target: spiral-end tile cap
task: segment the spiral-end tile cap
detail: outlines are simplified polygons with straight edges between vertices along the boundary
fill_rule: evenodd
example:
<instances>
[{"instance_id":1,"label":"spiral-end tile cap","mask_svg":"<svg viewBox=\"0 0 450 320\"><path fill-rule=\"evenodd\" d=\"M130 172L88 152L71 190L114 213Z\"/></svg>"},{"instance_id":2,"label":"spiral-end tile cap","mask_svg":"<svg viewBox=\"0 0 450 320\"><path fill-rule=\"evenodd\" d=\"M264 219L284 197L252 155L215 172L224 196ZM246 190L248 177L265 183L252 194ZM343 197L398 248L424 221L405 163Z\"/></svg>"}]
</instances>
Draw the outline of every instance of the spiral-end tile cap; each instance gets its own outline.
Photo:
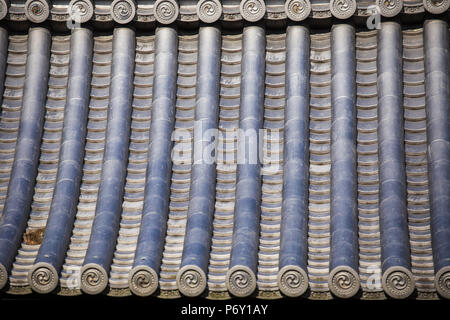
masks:
<instances>
[{"instance_id":1,"label":"spiral-end tile cap","mask_svg":"<svg viewBox=\"0 0 450 320\"><path fill-rule=\"evenodd\" d=\"M114 0L111 5L110 10L110 12L111 16L116 23L122 24L126 24L132 21L134 18L136 14L136 3L132 0Z\"/></svg>"},{"instance_id":2,"label":"spiral-end tile cap","mask_svg":"<svg viewBox=\"0 0 450 320\"><path fill-rule=\"evenodd\" d=\"M304 20L309 17L309 16L311 12L311 5L309 0L289 0L285 2L285 9L286 15L290 20L295 21L300 21Z\"/></svg>"},{"instance_id":3,"label":"spiral-end tile cap","mask_svg":"<svg viewBox=\"0 0 450 320\"><path fill-rule=\"evenodd\" d=\"M330 10L333 16L339 19L348 19L352 17L356 11L357 7L357 5L356 0L331 0L330 3Z\"/></svg>"},{"instance_id":4,"label":"spiral-end tile cap","mask_svg":"<svg viewBox=\"0 0 450 320\"><path fill-rule=\"evenodd\" d=\"M177 274L176 280L177 286L180 292L184 295L190 297L196 297L201 295L205 291L207 282L207 278L205 272L199 267L195 265L186 265L179 270Z\"/></svg>"},{"instance_id":5,"label":"spiral-end tile cap","mask_svg":"<svg viewBox=\"0 0 450 320\"><path fill-rule=\"evenodd\" d=\"M202 22L208 23L212 23L217 21L218 20L219 20L222 15L222 6L220 1L218 0L202 0L197 2L197 14L199 18Z\"/></svg>"},{"instance_id":6,"label":"spiral-end tile cap","mask_svg":"<svg viewBox=\"0 0 450 320\"><path fill-rule=\"evenodd\" d=\"M403 7L403 0L376 0L376 4L378 7L382 16L387 17L393 17L397 15L402 11Z\"/></svg>"},{"instance_id":7,"label":"spiral-end tile cap","mask_svg":"<svg viewBox=\"0 0 450 320\"><path fill-rule=\"evenodd\" d=\"M240 265L236 265L230 269L227 273L226 278L226 283L228 291L233 295L237 297L247 297L251 295L256 289L256 277L253 271L249 267Z\"/></svg>"},{"instance_id":8,"label":"spiral-end tile cap","mask_svg":"<svg viewBox=\"0 0 450 320\"><path fill-rule=\"evenodd\" d=\"M240 4L240 13L244 20L251 22L255 22L260 20L264 17L266 12L266 8L265 4L263 0L242 0Z\"/></svg>"},{"instance_id":9,"label":"spiral-end tile cap","mask_svg":"<svg viewBox=\"0 0 450 320\"><path fill-rule=\"evenodd\" d=\"M94 13L94 5L91 0L71 0L69 4L69 8L68 10L70 18L74 21L78 23L85 23L87 22L93 17Z\"/></svg>"},{"instance_id":10,"label":"spiral-end tile cap","mask_svg":"<svg viewBox=\"0 0 450 320\"><path fill-rule=\"evenodd\" d=\"M309 282L307 274L303 269L298 266L292 265L288 265L279 270L277 282L280 290L285 296L292 297L298 297L304 294L308 288L308 282Z\"/></svg>"},{"instance_id":11,"label":"spiral-end tile cap","mask_svg":"<svg viewBox=\"0 0 450 320\"><path fill-rule=\"evenodd\" d=\"M0 20L4 19L7 15L9 7L9 5L10 5L8 0L0 0Z\"/></svg>"},{"instance_id":12,"label":"spiral-end tile cap","mask_svg":"<svg viewBox=\"0 0 450 320\"><path fill-rule=\"evenodd\" d=\"M340 298L350 298L357 294L360 288L360 281L358 273L352 268L348 266L338 266L331 271L328 280L328 284L332 294Z\"/></svg>"},{"instance_id":13,"label":"spiral-end tile cap","mask_svg":"<svg viewBox=\"0 0 450 320\"><path fill-rule=\"evenodd\" d=\"M382 280L382 287L386 294L395 299L404 299L408 297L413 293L415 288L415 284L413 276L410 270L404 267L398 266L394 266L389 268L383 273Z\"/></svg>"},{"instance_id":14,"label":"spiral-end tile cap","mask_svg":"<svg viewBox=\"0 0 450 320\"><path fill-rule=\"evenodd\" d=\"M47 294L53 292L56 288L58 284L58 273L54 267L50 263L41 262L34 265L31 269L28 274L28 281L33 291L42 294Z\"/></svg>"},{"instance_id":15,"label":"spiral-end tile cap","mask_svg":"<svg viewBox=\"0 0 450 320\"><path fill-rule=\"evenodd\" d=\"M441 14L445 12L449 9L450 5L450 0L423 0L423 4L425 9L429 12L433 14Z\"/></svg>"},{"instance_id":16,"label":"spiral-end tile cap","mask_svg":"<svg viewBox=\"0 0 450 320\"><path fill-rule=\"evenodd\" d=\"M157 0L154 5L154 14L155 18L159 23L167 25L172 23L176 21L179 15L179 8L178 3L174 0Z\"/></svg>"},{"instance_id":17,"label":"spiral-end tile cap","mask_svg":"<svg viewBox=\"0 0 450 320\"><path fill-rule=\"evenodd\" d=\"M448 266L441 269L436 273L435 280L435 285L438 292L440 296L446 299L450 299L450 266Z\"/></svg>"},{"instance_id":18,"label":"spiral-end tile cap","mask_svg":"<svg viewBox=\"0 0 450 320\"><path fill-rule=\"evenodd\" d=\"M147 266L137 266L132 269L129 274L128 281L129 287L132 293L138 296L142 297L146 297L151 295L155 293L158 287L158 276L155 270Z\"/></svg>"},{"instance_id":19,"label":"spiral-end tile cap","mask_svg":"<svg viewBox=\"0 0 450 320\"><path fill-rule=\"evenodd\" d=\"M99 265L94 263L84 265L81 269L81 289L84 293L92 295L100 294L106 289L108 282L108 275L105 269Z\"/></svg>"},{"instance_id":20,"label":"spiral-end tile cap","mask_svg":"<svg viewBox=\"0 0 450 320\"><path fill-rule=\"evenodd\" d=\"M8 273L6 267L2 264L0 264L0 290L4 288L7 283L8 277Z\"/></svg>"},{"instance_id":21,"label":"spiral-end tile cap","mask_svg":"<svg viewBox=\"0 0 450 320\"><path fill-rule=\"evenodd\" d=\"M41 23L48 19L48 18L50 14L51 5L48 0L27 0L24 7L25 7L25 14L29 21L33 22L34 23Z\"/></svg>"}]
</instances>

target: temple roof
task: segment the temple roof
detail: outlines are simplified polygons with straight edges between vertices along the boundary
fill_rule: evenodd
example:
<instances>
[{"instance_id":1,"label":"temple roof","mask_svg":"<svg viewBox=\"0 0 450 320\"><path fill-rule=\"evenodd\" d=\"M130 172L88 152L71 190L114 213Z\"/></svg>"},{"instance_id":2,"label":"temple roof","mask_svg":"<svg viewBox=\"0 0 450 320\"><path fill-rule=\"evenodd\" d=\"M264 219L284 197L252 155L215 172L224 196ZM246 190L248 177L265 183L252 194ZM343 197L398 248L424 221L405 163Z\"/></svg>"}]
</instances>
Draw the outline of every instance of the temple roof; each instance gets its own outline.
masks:
<instances>
[{"instance_id":1,"label":"temple roof","mask_svg":"<svg viewBox=\"0 0 450 320\"><path fill-rule=\"evenodd\" d=\"M370 31L357 21L373 1L343 1L344 5L355 6L353 14L320 26L311 21L332 15L330 1L296 1L311 8L307 24L286 19L284 1L266 1L262 17L246 19L239 1L198 1L222 7L221 22L187 26L182 24L200 19L194 1L156 1L180 11L168 24L155 18L154 1L82 2L96 14L67 31L44 21L67 21L68 1L26 1L37 6L31 15L50 9L48 17L23 28L11 25L34 17L25 17L24 1L1 1L0 12L9 7L0 34L0 88L2 95L0 123L0 288L10 294L38 293L158 296L162 297L201 296L217 299L252 296L267 298L291 297L384 299L389 298L449 299L450 255L449 32L446 16L432 15L402 23L397 16L434 11L432 6L448 5L450 1L391 1L401 7L395 15L385 14ZM137 11L126 22L107 25L115 4ZM225 25L245 18L245 25ZM286 21L278 26L270 23L270 19ZM263 1L253 1L252 12ZM145 27L135 22L156 22Z\"/></svg>"}]
</instances>

